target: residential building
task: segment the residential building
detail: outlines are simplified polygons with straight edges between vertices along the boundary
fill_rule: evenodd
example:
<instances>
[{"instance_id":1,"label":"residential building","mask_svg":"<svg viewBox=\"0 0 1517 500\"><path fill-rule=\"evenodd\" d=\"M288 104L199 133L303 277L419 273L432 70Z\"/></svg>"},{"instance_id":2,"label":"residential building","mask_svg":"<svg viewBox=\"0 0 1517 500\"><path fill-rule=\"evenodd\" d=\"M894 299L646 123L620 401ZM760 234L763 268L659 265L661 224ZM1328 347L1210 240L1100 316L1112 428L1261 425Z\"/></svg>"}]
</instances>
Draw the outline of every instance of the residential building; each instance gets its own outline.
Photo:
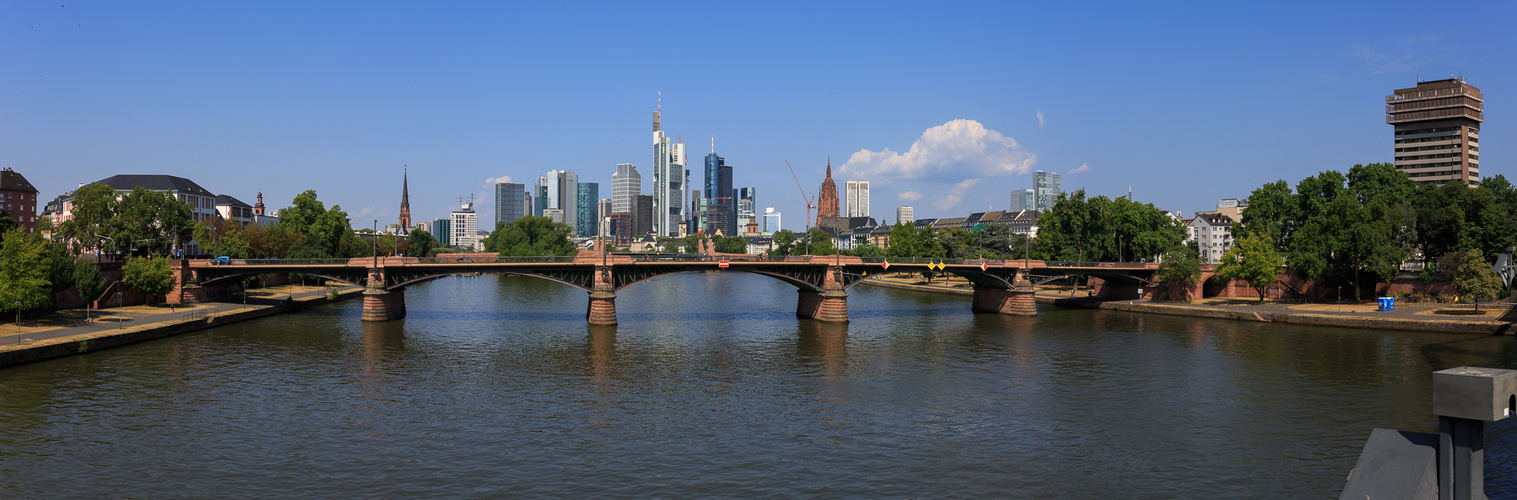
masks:
<instances>
[{"instance_id":1,"label":"residential building","mask_svg":"<svg viewBox=\"0 0 1517 500\"><path fill-rule=\"evenodd\" d=\"M1216 264L1233 243L1232 235L1229 228L1236 222L1228 216L1213 212L1197 213L1187 227L1187 235L1186 242L1197 241L1199 250L1199 257L1203 263Z\"/></svg>"},{"instance_id":2,"label":"residential building","mask_svg":"<svg viewBox=\"0 0 1517 500\"><path fill-rule=\"evenodd\" d=\"M846 181L846 195L847 217L868 217L870 214L870 183L867 181Z\"/></svg>"},{"instance_id":3,"label":"residential building","mask_svg":"<svg viewBox=\"0 0 1517 500\"><path fill-rule=\"evenodd\" d=\"M682 235L679 227L688 221L687 204L685 199L688 183L688 173L685 168L686 158L683 143L675 142L665 135L661 128L661 106L653 114L653 143L654 147L652 192L653 200L653 230L658 236L677 237Z\"/></svg>"},{"instance_id":4,"label":"residential building","mask_svg":"<svg viewBox=\"0 0 1517 500\"><path fill-rule=\"evenodd\" d=\"M450 228L451 224L451 218L438 218L431 222L430 232L439 245L452 245L451 232Z\"/></svg>"},{"instance_id":5,"label":"residential building","mask_svg":"<svg viewBox=\"0 0 1517 500\"><path fill-rule=\"evenodd\" d=\"M641 194L641 176L635 165L628 163L616 164L616 170L612 177L612 207L610 212L625 212L630 213L633 197Z\"/></svg>"},{"instance_id":6,"label":"residential building","mask_svg":"<svg viewBox=\"0 0 1517 500\"><path fill-rule=\"evenodd\" d=\"M516 183L495 183L494 190L495 223L508 225L527 214L524 210L530 206L525 200L529 199L525 185Z\"/></svg>"},{"instance_id":7,"label":"residential building","mask_svg":"<svg viewBox=\"0 0 1517 500\"><path fill-rule=\"evenodd\" d=\"M914 215L914 207L905 206L897 208L897 214L896 223L914 223L915 220Z\"/></svg>"},{"instance_id":8,"label":"residential building","mask_svg":"<svg viewBox=\"0 0 1517 500\"><path fill-rule=\"evenodd\" d=\"M477 215L473 209L473 201L462 203L459 209L451 212L450 217L451 221L448 228L450 232L449 244L466 249L479 250L478 223Z\"/></svg>"},{"instance_id":9,"label":"residential building","mask_svg":"<svg viewBox=\"0 0 1517 500\"><path fill-rule=\"evenodd\" d=\"M1479 89L1465 82L1462 77L1441 80L1419 81L1416 87L1395 90L1394 94L1386 96L1386 123L1393 125L1395 165L1416 183L1441 185L1451 181L1461 181L1471 186L1480 185L1478 138L1483 119L1483 96Z\"/></svg>"},{"instance_id":10,"label":"residential building","mask_svg":"<svg viewBox=\"0 0 1517 500\"><path fill-rule=\"evenodd\" d=\"M398 229L393 233L403 235L407 234L412 225L408 196L408 173L403 170L403 189L398 221Z\"/></svg>"},{"instance_id":11,"label":"residential building","mask_svg":"<svg viewBox=\"0 0 1517 500\"><path fill-rule=\"evenodd\" d=\"M230 220L240 222L245 224L253 222L255 215L253 206L247 204L229 195L216 195L214 203L219 217L224 220Z\"/></svg>"},{"instance_id":12,"label":"residential building","mask_svg":"<svg viewBox=\"0 0 1517 500\"><path fill-rule=\"evenodd\" d=\"M840 217L839 200L837 189L831 175L830 160L829 157L826 169L826 176L816 196L816 203L818 211L816 222L820 227L820 221L825 217Z\"/></svg>"},{"instance_id":13,"label":"residential building","mask_svg":"<svg viewBox=\"0 0 1517 500\"><path fill-rule=\"evenodd\" d=\"M1227 216L1235 222L1241 222L1241 213L1248 207L1247 199L1228 198L1220 200L1218 203L1216 212Z\"/></svg>"},{"instance_id":14,"label":"residential building","mask_svg":"<svg viewBox=\"0 0 1517 500\"><path fill-rule=\"evenodd\" d=\"M581 237L589 237L597 235L600 221L598 201L599 203L599 183L578 183L574 207L575 213L575 221L573 225L576 229L576 234Z\"/></svg>"},{"instance_id":15,"label":"residential building","mask_svg":"<svg viewBox=\"0 0 1517 500\"><path fill-rule=\"evenodd\" d=\"M1041 212L1045 212L1051 209L1056 200L1058 194L1062 192L1060 185L1060 174L1038 170L1033 173L1035 206L1032 208Z\"/></svg>"},{"instance_id":16,"label":"residential building","mask_svg":"<svg viewBox=\"0 0 1517 500\"><path fill-rule=\"evenodd\" d=\"M160 192L166 192L190 207L191 221L204 221L211 220L220 216L216 208L216 195L188 179L175 176L156 174L120 174L96 182L109 187L118 193L118 197L129 193L138 187ZM183 244L179 251L187 255L197 255L202 253L197 241L191 241Z\"/></svg>"},{"instance_id":17,"label":"residential building","mask_svg":"<svg viewBox=\"0 0 1517 500\"><path fill-rule=\"evenodd\" d=\"M1037 205L1035 192L1032 188L1023 190L1015 190L1011 192L1009 209L1010 211L1031 210L1036 210Z\"/></svg>"},{"instance_id":18,"label":"residential building","mask_svg":"<svg viewBox=\"0 0 1517 500\"><path fill-rule=\"evenodd\" d=\"M10 168L5 168L0 174L0 209L11 214L13 220L24 232L33 233L37 232L37 198L38 190L30 184L24 176Z\"/></svg>"},{"instance_id":19,"label":"residential building","mask_svg":"<svg viewBox=\"0 0 1517 500\"><path fill-rule=\"evenodd\" d=\"M767 235L771 235L781 230L781 213L777 211L772 207L766 207L763 217L763 221L761 233Z\"/></svg>"}]
</instances>

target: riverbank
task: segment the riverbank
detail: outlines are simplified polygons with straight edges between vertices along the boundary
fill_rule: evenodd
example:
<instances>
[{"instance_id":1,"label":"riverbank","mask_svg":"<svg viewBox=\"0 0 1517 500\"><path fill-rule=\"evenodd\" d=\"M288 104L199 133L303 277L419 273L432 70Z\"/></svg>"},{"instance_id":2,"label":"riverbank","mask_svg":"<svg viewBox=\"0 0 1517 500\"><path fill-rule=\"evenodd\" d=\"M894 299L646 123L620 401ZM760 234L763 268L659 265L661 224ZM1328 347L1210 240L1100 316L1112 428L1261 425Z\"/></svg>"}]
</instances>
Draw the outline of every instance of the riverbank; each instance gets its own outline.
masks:
<instances>
[{"instance_id":1,"label":"riverbank","mask_svg":"<svg viewBox=\"0 0 1517 500\"><path fill-rule=\"evenodd\" d=\"M1037 304L1071 308L1082 308L1247 321L1368 329L1499 335L1517 335L1517 312L1508 304L1486 306L1487 313L1478 319L1463 319L1437 314L1450 306L1438 304L1410 304L1398 306L1396 311L1375 311L1375 304L1289 304L1266 302L1216 300L1175 303L1140 300L1106 300L1089 297L1071 297L1067 286L1061 289L1041 288L1035 294ZM950 281L928 285L908 278L873 277L860 283L888 288L931 293L972 296L972 288Z\"/></svg>"},{"instance_id":2,"label":"riverbank","mask_svg":"<svg viewBox=\"0 0 1517 500\"><path fill-rule=\"evenodd\" d=\"M93 322L52 326L44 322L42 327L34 326L0 338L0 369L99 350L113 348L188 333L212 327L300 310L333 301L328 288L290 286L258 290L253 293L263 292L262 296L250 298L249 303L207 303L164 310L160 307L136 306L114 310L94 311L100 316ZM337 288L337 300L361 297L364 289L360 287Z\"/></svg>"}]
</instances>

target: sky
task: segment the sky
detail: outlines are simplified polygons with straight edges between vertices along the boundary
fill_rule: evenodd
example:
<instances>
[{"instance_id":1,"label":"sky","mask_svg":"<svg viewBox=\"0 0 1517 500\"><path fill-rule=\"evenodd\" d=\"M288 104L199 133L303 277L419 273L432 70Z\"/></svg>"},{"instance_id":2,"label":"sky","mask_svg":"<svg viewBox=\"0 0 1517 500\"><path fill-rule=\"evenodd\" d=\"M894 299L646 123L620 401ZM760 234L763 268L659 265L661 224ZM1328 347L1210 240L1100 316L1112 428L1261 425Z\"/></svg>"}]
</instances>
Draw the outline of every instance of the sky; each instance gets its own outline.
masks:
<instances>
[{"instance_id":1,"label":"sky","mask_svg":"<svg viewBox=\"0 0 1517 500\"><path fill-rule=\"evenodd\" d=\"M662 101L663 129L686 142L693 188L702 185L701 158L713 148L734 168L735 186L757 187L757 206L778 209L788 230L806 227L805 197L815 198L829 160L838 187L848 180L870 180L872 217L893 223L897 206L914 206L917 219L1008 208L1010 191L1031 188L1033 170L1061 173L1064 190L1133 199L1184 213L1214 209L1219 198L1243 198L1263 184L1392 159L1392 128L1384 122L1384 96L1418 82L1461 74L1487 96L1489 128L1482 128L1481 175L1513 175L1517 120L1504 104L1517 96L1517 1L1244 3L1054 2L95 2L0 2L0 165L24 174L46 200L114 174L169 174L189 178L211 191L281 209L305 189L345 209L359 228L396 222L403 171L408 171L413 220L443 217L472 194L484 228L493 224L493 181L531 183L551 169L572 169L608 197L616 163L634 163L651 192L652 114Z\"/></svg>"}]
</instances>

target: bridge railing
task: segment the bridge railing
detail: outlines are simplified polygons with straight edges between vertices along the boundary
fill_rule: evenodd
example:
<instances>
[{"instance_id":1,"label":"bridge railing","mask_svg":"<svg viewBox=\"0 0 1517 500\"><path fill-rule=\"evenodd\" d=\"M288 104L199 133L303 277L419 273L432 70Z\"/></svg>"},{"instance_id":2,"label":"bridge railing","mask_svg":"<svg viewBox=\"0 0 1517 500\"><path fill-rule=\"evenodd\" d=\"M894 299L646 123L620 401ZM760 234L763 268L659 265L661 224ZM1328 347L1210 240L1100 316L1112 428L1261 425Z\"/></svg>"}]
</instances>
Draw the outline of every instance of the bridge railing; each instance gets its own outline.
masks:
<instances>
[{"instance_id":1,"label":"bridge railing","mask_svg":"<svg viewBox=\"0 0 1517 500\"><path fill-rule=\"evenodd\" d=\"M233 266L238 265L345 265L351 260L344 258L302 259L288 259L270 258L268 259L232 259L225 261L220 261L213 259L211 262L216 265L229 265Z\"/></svg>"}]
</instances>

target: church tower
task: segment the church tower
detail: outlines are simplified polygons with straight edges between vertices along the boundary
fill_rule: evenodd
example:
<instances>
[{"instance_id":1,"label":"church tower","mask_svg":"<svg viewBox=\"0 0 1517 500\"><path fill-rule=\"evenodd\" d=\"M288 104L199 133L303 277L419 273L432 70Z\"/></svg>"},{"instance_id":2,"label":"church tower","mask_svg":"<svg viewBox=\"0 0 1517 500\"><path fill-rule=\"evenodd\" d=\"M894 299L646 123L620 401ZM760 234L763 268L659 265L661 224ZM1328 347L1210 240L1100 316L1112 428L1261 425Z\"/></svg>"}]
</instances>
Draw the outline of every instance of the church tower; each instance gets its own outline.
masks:
<instances>
[{"instance_id":1,"label":"church tower","mask_svg":"<svg viewBox=\"0 0 1517 500\"><path fill-rule=\"evenodd\" d=\"M822 218L827 217L840 217L839 200L836 185L831 176L830 157L827 164L826 175L817 196L817 204L818 212L816 225L820 227Z\"/></svg>"},{"instance_id":2,"label":"church tower","mask_svg":"<svg viewBox=\"0 0 1517 500\"><path fill-rule=\"evenodd\" d=\"M254 206L254 214L260 216L265 215L265 207L263 203L263 197L261 191L257 195L256 203Z\"/></svg>"},{"instance_id":3,"label":"church tower","mask_svg":"<svg viewBox=\"0 0 1517 500\"><path fill-rule=\"evenodd\" d=\"M411 217L408 198L408 175L403 171L403 187L402 198L400 207L399 224L401 233L408 233L411 226Z\"/></svg>"}]
</instances>

